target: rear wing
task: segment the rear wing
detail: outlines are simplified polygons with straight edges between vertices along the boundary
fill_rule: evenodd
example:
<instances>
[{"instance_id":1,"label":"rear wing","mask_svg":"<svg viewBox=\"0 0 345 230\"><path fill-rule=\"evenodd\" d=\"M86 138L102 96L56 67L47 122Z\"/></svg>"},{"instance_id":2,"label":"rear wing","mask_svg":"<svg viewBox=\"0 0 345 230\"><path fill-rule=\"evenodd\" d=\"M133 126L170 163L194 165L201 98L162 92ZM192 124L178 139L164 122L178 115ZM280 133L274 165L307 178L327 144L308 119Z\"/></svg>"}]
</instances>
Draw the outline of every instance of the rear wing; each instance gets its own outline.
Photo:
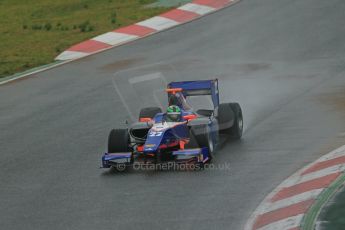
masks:
<instances>
[{"instance_id":1,"label":"rear wing","mask_svg":"<svg viewBox=\"0 0 345 230\"><path fill-rule=\"evenodd\" d=\"M206 80L190 81L176 82L172 82L168 84L168 89L181 89L181 91L185 97L190 96L207 95L211 95L212 100L214 105L214 107L218 107L219 103L219 102L218 79L215 79L211 80Z\"/></svg>"}]
</instances>

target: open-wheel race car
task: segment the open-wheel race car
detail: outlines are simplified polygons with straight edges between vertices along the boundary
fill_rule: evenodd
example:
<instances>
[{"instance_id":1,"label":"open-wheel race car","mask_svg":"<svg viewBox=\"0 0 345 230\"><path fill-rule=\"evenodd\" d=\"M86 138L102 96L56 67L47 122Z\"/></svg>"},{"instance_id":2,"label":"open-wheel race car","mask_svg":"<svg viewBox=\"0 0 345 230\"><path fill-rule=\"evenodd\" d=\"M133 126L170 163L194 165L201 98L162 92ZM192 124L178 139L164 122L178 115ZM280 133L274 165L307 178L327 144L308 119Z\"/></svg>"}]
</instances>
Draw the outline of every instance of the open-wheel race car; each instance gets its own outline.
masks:
<instances>
[{"instance_id":1,"label":"open-wheel race car","mask_svg":"<svg viewBox=\"0 0 345 230\"><path fill-rule=\"evenodd\" d=\"M208 80L173 82L169 83L166 90L168 94L168 109L163 113L160 107L150 107L141 109L138 121L125 129L115 129L111 130L108 140L108 151L102 157L102 168L119 168L123 169L136 163L141 164L159 164L165 162L196 164L202 166L212 160L213 154L219 141L219 133L227 134L234 139L241 139L243 128L243 119L241 107L238 103L219 103L218 79ZM212 109L200 109L192 108L188 102L188 97L195 97L208 94L212 102Z\"/></svg>"}]
</instances>

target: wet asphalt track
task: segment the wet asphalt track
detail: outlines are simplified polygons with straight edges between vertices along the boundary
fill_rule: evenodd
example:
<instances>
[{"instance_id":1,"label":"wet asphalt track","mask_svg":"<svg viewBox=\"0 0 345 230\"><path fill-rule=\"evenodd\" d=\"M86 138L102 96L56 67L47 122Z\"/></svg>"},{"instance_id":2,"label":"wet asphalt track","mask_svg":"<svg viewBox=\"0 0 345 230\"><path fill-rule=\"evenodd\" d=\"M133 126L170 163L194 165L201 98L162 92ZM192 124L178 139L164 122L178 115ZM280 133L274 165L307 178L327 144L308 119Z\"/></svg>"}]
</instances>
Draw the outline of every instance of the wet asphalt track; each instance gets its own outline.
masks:
<instances>
[{"instance_id":1,"label":"wet asphalt track","mask_svg":"<svg viewBox=\"0 0 345 230\"><path fill-rule=\"evenodd\" d=\"M285 178L307 163L317 158L324 152L340 145L345 129L344 110L332 99L342 97L345 87L345 0L244 0L234 6L193 22L119 48L110 50L0 87L0 229L189 229L241 229L253 210L266 195ZM222 101L239 101L243 108L246 130L242 141L236 143L224 142L216 156L215 163L229 163L232 169L195 172L134 172L119 174L98 169L101 154L105 149L108 132L111 127L123 126L123 121L128 118L125 109L113 87L114 72L144 65L154 65L158 62L173 66L180 77L166 77L168 81L186 79L205 79L215 75L219 78Z\"/></svg>"}]
</instances>

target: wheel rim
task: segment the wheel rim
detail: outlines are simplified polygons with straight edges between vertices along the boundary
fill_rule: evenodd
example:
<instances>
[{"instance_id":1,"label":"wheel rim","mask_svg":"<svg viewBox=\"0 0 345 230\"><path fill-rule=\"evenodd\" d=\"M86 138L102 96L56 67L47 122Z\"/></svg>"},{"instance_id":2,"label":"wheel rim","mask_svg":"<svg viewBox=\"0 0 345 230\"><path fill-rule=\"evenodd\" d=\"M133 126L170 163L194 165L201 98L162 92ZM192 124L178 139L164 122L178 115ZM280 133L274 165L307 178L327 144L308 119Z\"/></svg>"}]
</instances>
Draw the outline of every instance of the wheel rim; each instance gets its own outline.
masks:
<instances>
[{"instance_id":1,"label":"wheel rim","mask_svg":"<svg viewBox=\"0 0 345 230\"><path fill-rule=\"evenodd\" d=\"M240 131L242 134L243 126L243 119L241 115L238 120L239 133Z\"/></svg>"},{"instance_id":2,"label":"wheel rim","mask_svg":"<svg viewBox=\"0 0 345 230\"><path fill-rule=\"evenodd\" d=\"M208 134L209 132L208 140L209 144L208 142L209 148L209 152L212 153L213 153L214 149L214 146L211 135L211 133L209 130Z\"/></svg>"},{"instance_id":3,"label":"wheel rim","mask_svg":"<svg viewBox=\"0 0 345 230\"><path fill-rule=\"evenodd\" d=\"M212 154L214 148L213 143L210 139L209 144L209 150Z\"/></svg>"}]
</instances>

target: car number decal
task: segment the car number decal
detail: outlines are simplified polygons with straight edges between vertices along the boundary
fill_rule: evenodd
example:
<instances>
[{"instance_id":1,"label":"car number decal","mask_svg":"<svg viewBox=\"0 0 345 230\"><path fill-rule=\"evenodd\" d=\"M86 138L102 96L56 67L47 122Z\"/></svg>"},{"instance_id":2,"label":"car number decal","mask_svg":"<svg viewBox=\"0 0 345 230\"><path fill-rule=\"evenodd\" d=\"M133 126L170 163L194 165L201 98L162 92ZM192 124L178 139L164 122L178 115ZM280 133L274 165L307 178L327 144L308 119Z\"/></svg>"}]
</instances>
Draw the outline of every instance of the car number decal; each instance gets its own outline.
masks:
<instances>
[{"instance_id":1,"label":"car number decal","mask_svg":"<svg viewBox=\"0 0 345 230\"><path fill-rule=\"evenodd\" d=\"M151 131L149 135L151 137L155 137L156 136L157 137L162 135L163 133L164 132L159 132Z\"/></svg>"}]
</instances>

